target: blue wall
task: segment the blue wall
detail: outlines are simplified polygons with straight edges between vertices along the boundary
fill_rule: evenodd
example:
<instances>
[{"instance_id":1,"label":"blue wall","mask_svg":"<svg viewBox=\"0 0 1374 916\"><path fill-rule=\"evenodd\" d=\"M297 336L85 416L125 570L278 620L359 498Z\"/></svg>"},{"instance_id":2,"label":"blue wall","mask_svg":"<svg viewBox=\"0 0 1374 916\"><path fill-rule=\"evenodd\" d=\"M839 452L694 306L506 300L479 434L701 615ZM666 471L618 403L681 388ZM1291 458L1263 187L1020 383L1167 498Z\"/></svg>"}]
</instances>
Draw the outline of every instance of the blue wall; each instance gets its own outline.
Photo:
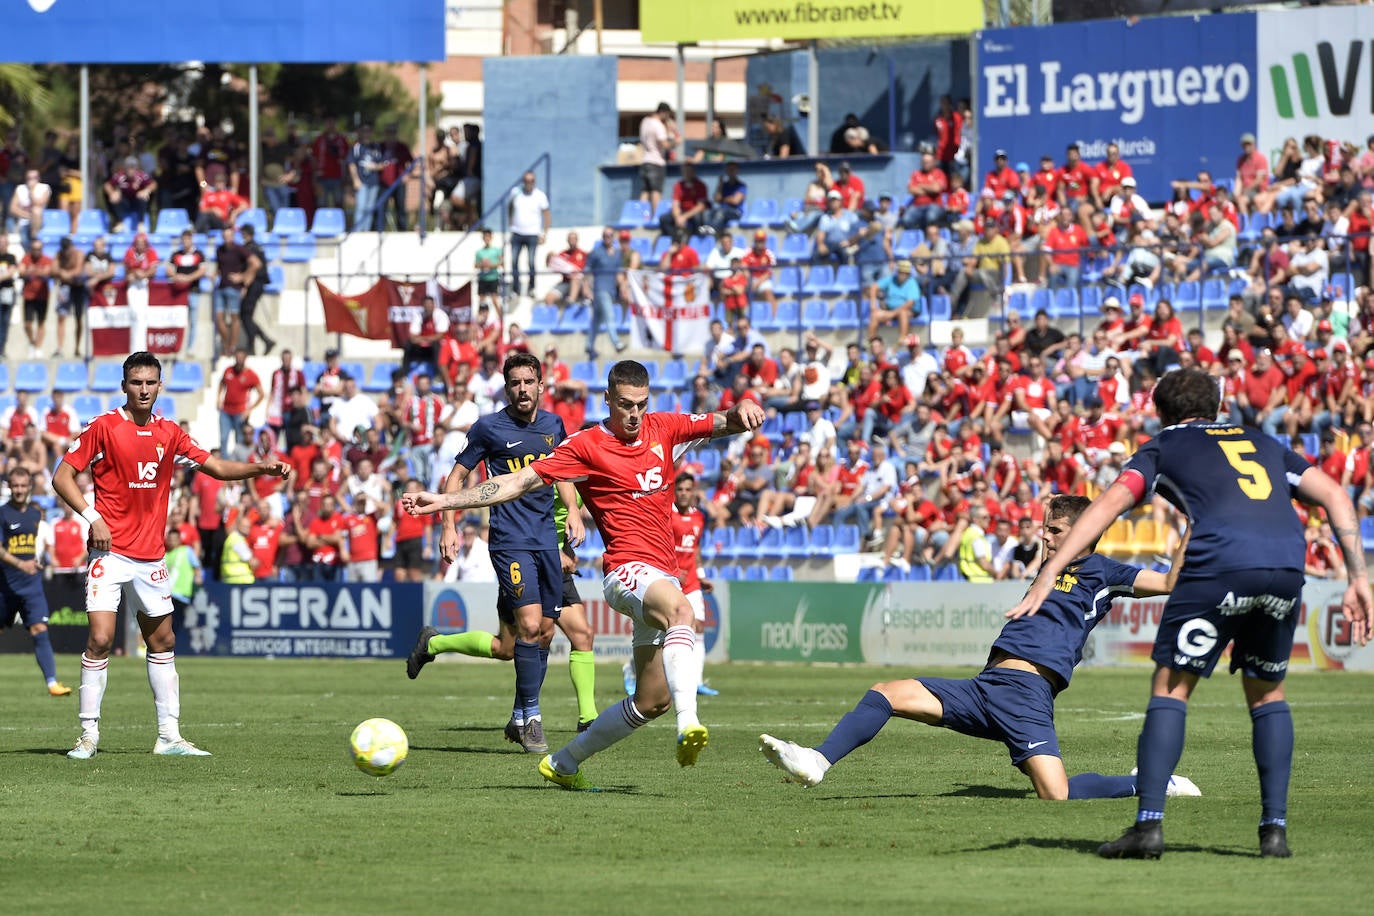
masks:
<instances>
[{"instance_id":1,"label":"blue wall","mask_svg":"<svg viewBox=\"0 0 1374 916\"><path fill-rule=\"evenodd\" d=\"M599 165L614 159L617 143L618 113L616 106L617 60L609 56L486 58L483 67L485 111L483 162L484 206L490 208L500 191L518 181L521 172L542 154L550 154L552 174L547 184L540 169L539 180L550 199L556 225L587 225L596 221L598 183L591 179Z\"/></svg>"},{"instance_id":2,"label":"blue wall","mask_svg":"<svg viewBox=\"0 0 1374 916\"><path fill-rule=\"evenodd\" d=\"M814 173L814 159L795 157L786 159L740 161L740 175L748 186L748 197L756 199L771 198L781 200L801 197ZM896 206L900 206L906 195L906 188L910 173L920 165L920 156L912 153L889 154L849 158L853 172L864 181L867 196L874 202L883 191L892 194ZM620 217L622 203L638 196L638 166L601 166L601 198L603 205L599 222L603 224L613 223ZM712 189L723 167L721 163L702 163L697 166L698 176ZM680 173L677 167L669 166L665 196ZM832 158L827 160L833 168L838 161Z\"/></svg>"}]
</instances>

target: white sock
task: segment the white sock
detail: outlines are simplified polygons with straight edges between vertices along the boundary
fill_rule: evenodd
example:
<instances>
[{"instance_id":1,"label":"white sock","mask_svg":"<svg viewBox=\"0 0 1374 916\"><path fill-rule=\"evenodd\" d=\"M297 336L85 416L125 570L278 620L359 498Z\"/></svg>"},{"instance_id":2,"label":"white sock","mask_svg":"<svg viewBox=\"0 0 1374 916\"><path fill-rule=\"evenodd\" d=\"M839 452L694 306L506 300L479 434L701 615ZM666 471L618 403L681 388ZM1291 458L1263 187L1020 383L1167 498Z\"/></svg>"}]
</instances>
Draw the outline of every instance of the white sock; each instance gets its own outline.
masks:
<instances>
[{"instance_id":1,"label":"white sock","mask_svg":"<svg viewBox=\"0 0 1374 916\"><path fill-rule=\"evenodd\" d=\"M570 742L551 757L556 771L567 775L577 772L581 763L596 753L627 737L648 721L636 708L631 697L627 698L603 710L586 731L579 734Z\"/></svg>"},{"instance_id":2,"label":"white sock","mask_svg":"<svg viewBox=\"0 0 1374 916\"><path fill-rule=\"evenodd\" d=\"M149 652L147 656L148 679L154 696L159 738L166 741L176 741L182 739L179 730L179 679L176 671L174 651L161 653Z\"/></svg>"},{"instance_id":3,"label":"white sock","mask_svg":"<svg viewBox=\"0 0 1374 916\"><path fill-rule=\"evenodd\" d=\"M703 634L695 634L694 655L697 684L705 683L704 674L704 667L706 655L706 648L704 642Z\"/></svg>"},{"instance_id":4,"label":"white sock","mask_svg":"<svg viewBox=\"0 0 1374 916\"><path fill-rule=\"evenodd\" d=\"M666 632L662 650L662 659L666 678L677 716L678 731L700 724L697 715L697 688L701 680L695 658L695 634L691 625L671 626Z\"/></svg>"},{"instance_id":5,"label":"white sock","mask_svg":"<svg viewBox=\"0 0 1374 916\"><path fill-rule=\"evenodd\" d=\"M100 712L107 681L108 659L89 659L83 651L81 658L82 667L79 691L79 715L83 737L89 737L98 742Z\"/></svg>"}]
</instances>

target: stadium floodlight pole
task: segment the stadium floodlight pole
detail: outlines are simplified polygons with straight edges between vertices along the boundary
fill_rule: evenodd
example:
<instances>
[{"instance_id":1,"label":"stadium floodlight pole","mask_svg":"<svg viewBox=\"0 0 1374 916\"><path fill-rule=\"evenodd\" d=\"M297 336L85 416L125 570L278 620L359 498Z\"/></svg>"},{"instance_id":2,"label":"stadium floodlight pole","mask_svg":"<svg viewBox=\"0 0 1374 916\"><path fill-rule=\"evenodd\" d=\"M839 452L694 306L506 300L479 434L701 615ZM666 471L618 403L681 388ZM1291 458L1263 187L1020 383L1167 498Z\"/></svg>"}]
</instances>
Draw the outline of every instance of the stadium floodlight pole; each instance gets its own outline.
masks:
<instances>
[{"instance_id":1,"label":"stadium floodlight pole","mask_svg":"<svg viewBox=\"0 0 1374 916\"><path fill-rule=\"evenodd\" d=\"M706 90L705 112L706 136L707 140L711 140L716 114L715 98L717 78L717 58L713 55L708 63Z\"/></svg>"},{"instance_id":2,"label":"stadium floodlight pole","mask_svg":"<svg viewBox=\"0 0 1374 916\"><path fill-rule=\"evenodd\" d=\"M685 77L686 72L685 63L685 52L684 45L680 43L676 45L676 122L680 155L685 153L685 147L682 146L685 134Z\"/></svg>"},{"instance_id":3,"label":"stadium floodlight pole","mask_svg":"<svg viewBox=\"0 0 1374 916\"><path fill-rule=\"evenodd\" d=\"M80 68L79 91L79 116L80 174L82 185L82 210L90 207L91 195L90 151L90 108L89 65L83 64Z\"/></svg>"},{"instance_id":4,"label":"stadium floodlight pole","mask_svg":"<svg viewBox=\"0 0 1374 916\"><path fill-rule=\"evenodd\" d=\"M259 176L261 164L260 160L261 154L259 134L258 72L256 64L249 64L249 133L250 207L257 208L259 201Z\"/></svg>"},{"instance_id":5,"label":"stadium floodlight pole","mask_svg":"<svg viewBox=\"0 0 1374 916\"><path fill-rule=\"evenodd\" d=\"M427 63L419 62L419 91L418 142L416 148L420 151L419 164L421 199L417 212L419 237L422 243L426 236L428 203L425 199L427 155L426 151L427 147ZM402 208L404 211L404 198Z\"/></svg>"},{"instance_id":6,"label":"stadium floodlight pole","mask_svg":"<svg viewBox=\"0 0 1374 916\"><path fill-rule=\"evenodd\" d=\"M808 44L808 77L807 148L811 156L820 156L819 100L820 78L819 71L818 42L813 39Z\"/></svg>"}]
</instances>

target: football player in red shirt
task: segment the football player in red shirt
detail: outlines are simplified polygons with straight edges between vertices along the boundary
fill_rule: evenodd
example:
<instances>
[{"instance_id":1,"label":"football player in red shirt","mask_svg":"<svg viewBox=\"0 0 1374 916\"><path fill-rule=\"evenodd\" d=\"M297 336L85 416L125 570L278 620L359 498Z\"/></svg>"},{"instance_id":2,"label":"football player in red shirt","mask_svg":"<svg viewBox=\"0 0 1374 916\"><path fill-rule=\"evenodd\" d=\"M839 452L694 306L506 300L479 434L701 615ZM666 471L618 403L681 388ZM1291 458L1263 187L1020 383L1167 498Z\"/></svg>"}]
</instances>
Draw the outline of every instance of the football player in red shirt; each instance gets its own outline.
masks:
<instances>
[{"instance_id":1,"label":"football player in red shirt","mask_svg":"<svg viewBox=\"0 0 1374 916\"><path fill-rule=\"evenodd\" d=\"M90 636L82 660L80 699L81 737L67 756L87 760L97 753L101 704L106 684L108 656L114 642L116 615L121 600L136 613L147 647L148 674L157 712L158 736L153 752L160 755L208 756L179 734L179 682L175 666L170 581L163 558L171 483L178 467L194 467L219 480L244 480L266 475L287 477L292 469L286 462L248 463L227 461L204 450L175 421L152 415L153 405L161 391L161 362L144 350L129 356L123 364L124 407L100 415L75 439L53 476L53 490L90 524L91 557L85 594ZM89 468L94 486L94 505L88 505L76 475Z\"/></svg>"},{"instance_id":2,"label":"football player in red shirt","mask_svg":"<svg viewBox=\"0 0 1374 916\"><path fill-rule=\"evenodd\" d=\"M538 771L545 779L572 791L594 789L578 766L591 755L614 744L675 704L678 718L677 759L681 766L694 765L710 736L696 716L695 614L672 572L676 567L669 516L676 459L695 441L753 431L763 424L764 411L756 401L742 400L727 413L685 415L649 412L649 375L643 365L627 359L611 367L605 395L610 417L598 426L572 434L549 455L520 470L452 494L413 493L402 496L404 508L414 515L492 506L558 480L574 481L605 540L603 589L610 606L634 620L635 695L603 711L590 728L554 754L541 758Z\"/></svg>"},{"instance_id":3,"label":"football player in red shirt","mask_svg":"<svg viewBox=\"0 0 1374 916\"><path fill-rule=\"evenodd\" d=\"M695 476L689 470L678 473L675 483L673 508L670 516L677 567L676 575L682 585L683 593L692 606L695 618L694 629L696 633L695 656L697 667L698 695L717 696L719 691L706 685L704 675L706 649L703 637L706 620L704 594L712 590L711 582L700 578L698 571L700 560L700 546L705 526L705 517L697 506L698 498Z\"/></svg>"}]
</instances>

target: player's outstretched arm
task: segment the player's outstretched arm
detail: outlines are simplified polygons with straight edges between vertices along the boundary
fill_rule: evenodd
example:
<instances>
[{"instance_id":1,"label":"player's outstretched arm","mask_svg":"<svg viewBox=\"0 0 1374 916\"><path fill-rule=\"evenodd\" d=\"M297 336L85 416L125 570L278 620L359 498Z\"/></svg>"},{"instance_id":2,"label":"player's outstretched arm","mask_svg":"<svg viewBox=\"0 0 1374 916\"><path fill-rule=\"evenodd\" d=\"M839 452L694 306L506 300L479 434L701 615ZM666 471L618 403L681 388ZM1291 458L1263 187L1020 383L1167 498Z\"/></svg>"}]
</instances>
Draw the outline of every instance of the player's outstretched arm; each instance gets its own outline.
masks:
<instances>
[{"instance_id":1,"label":"player's outstretched arm","mask_svg":"<svg viewBox=\"0 0 1374 916\"><path fill-rule=\"evenodd\" d=\"M720 438L754 430L762 426L765 419L765 413L763 407L754 401L745 399L741 401L727 411L713 414L714 421L712 433L712 438Z\"/></svg>"},{"instance_id":2,"label":"player's outstretched arm","mask_svg":"<svg viewBox=\"0 0 1374 916\"><path fill-rule=\"evenodd\" d=\"M283 461L263 462L243 462L231 461L212 455L200 468L210 476L220 480L242 480L266 476L289 478L293 469L291 464Z\"/></svg>"},{"instance_id":3,"label":"player's outstretched arm","mask_svg":"<svg viewBox=\"0 0 1374 916\"><path fill-rule=\"evenodd\" d=\"M455 493L439 494L428 492L405 494L401 497L403 509L412 515L429 515L448 510L488 507L513 500L532 490L545 485L539 475L529 466L515 473L503 475L485 482L475 487L466 488Z\"/></svg>"},{"instance_id":4,"label":"player's outstretched arm","mask_svg":"<svg viewBox=\"0 0 1374 916\"><path fill-rule=\"evenodd\" d=\"M1341 549L1347 571L1348 585L1343 601L1342 612L1350 622L1352 638L1360 645L1367 644L1371 635L1371 623L1374 618L1374 598L1371 594L1360 531L1353 504L1339 483L1314 466L1302 474L1297 490L1298 496L1306 502L1320 505L1325 510L1333 532Z\"/></svg>"},{"instance_id":5,"label":"player's outstretched arm","mask_svg":"<svg viewBox=\"0 0 1374 916\"><path fill-rule=\"evenodd\" d=\"M1134 505L1136 500L1130 489L1118 482L1107 489L1082 513L1054 554L1043 563L1040 571L1025 595L1019 603L1004 615L1010 619L1033 615L1048 596L1057 578L1067 565L1091 547L1120 514Z\"/></svg>"}]
</instances>

